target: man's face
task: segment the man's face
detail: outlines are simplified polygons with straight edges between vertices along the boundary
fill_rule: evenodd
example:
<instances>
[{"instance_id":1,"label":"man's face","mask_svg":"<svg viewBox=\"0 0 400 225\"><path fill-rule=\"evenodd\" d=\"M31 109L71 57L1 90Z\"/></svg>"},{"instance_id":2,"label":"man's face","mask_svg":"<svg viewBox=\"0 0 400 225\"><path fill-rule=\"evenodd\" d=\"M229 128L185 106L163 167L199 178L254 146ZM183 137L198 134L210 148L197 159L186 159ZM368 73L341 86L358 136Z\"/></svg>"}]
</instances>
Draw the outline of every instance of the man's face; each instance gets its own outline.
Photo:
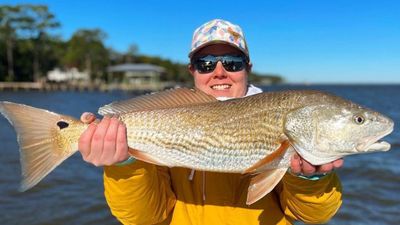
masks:
<instances>
[{"instance_id":1,"label":"man's face","mask_svg":"<svg viewBox=\"0 0 400 225\"><path fill-rule=\"evenodd\" d=\"M245 68L241 70L236 72L232 72L226 71L220 60L217 64L213 71L206 73L201 73L195 69L193 65L189 65L189 72L193 75L194 79L195 86L202 91L215 97L242 97L246 94L247 88L247 78L248 72ZM223 44L216 44L205 47L197 52L192 58L210 55L218 56L229 55L240 55L241 51L229 45ZM250 70L251 65L250 63L248 70Z\"/></svg>"}]
</instances>

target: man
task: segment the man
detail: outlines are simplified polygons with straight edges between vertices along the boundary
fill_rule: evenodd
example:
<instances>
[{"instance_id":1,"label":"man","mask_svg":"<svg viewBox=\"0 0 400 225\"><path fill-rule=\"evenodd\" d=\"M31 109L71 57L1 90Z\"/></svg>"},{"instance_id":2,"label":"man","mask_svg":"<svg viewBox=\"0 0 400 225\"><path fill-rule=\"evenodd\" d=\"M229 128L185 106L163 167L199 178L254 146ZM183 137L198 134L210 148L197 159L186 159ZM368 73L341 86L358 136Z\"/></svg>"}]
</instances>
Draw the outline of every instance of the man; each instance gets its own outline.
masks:
<instances>
[{"instance_id":1,"label":"man","mask_svg":"<svg viewBox=\"0 0 400 225\"><path fill-rule=\"evenodd\" d=\"M330 173L333 169L341 167L343 160L339 160L317 167L310 164L296 155L291 162L291 173L286 174L278 186L269 194L250 206L246 205L247 188L249 184L249 177L231 173L195 172L185 168L167 168L138 161L134 162L129 158L125 126L115 118L104 118L99 124L92 123L80 138L79 147L84 160L97 166L104 166L104 175L105 197L113 214L124 224L286 224L299 220L309 223L323 223L330 219L341 205L341 185L335 173ZM194 79L195 86L202 91L219 99L242 97L260 92L258 88L248 85L247 79L252 66L247 45L240 27L224 20L212 20L196 29L193 36L192 47L189 55L190 61L189 70ZM95 120L93 114L82 114L82 120L89 123ZM310 176L317 180L309 180Z\"/></svg>"}]
</instances>

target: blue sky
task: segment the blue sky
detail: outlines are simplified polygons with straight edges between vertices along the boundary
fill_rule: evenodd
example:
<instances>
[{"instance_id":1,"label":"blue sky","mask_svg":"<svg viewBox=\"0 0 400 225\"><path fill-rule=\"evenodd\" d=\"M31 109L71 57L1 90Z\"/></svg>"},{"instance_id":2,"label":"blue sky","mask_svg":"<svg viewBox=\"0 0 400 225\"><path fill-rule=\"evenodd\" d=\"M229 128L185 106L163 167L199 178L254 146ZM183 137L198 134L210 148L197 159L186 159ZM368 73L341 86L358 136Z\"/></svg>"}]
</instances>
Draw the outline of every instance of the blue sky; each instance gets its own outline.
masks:
<instances>
[{"instance_id":1,"label":"blue sky","mask_svg":"<svg viewBox=\"0 0 400 225\"><path fill-rule=\"evenodd\" d=\"M8 1L0 0L0 4L14 4L31 3L46 4L62 25L55 33L60 34L67 41L76 30L83 28L87 29L100 28L107 34L106 45L122 52L127 50L130 44L136 44L139 48L139 53L167 58L175 62L188 63L187 55L194 29L211 19L220 18L228 20L241 26L245 33L255 72L279 74L291 83L400 83L400 1L339 0L331 1L316 0L234 1L160 1L150 0L142 1L122 0L118 1L94 0L77 1L67 0L22 1L18 0Z\"/></svg>"}]
</instances>

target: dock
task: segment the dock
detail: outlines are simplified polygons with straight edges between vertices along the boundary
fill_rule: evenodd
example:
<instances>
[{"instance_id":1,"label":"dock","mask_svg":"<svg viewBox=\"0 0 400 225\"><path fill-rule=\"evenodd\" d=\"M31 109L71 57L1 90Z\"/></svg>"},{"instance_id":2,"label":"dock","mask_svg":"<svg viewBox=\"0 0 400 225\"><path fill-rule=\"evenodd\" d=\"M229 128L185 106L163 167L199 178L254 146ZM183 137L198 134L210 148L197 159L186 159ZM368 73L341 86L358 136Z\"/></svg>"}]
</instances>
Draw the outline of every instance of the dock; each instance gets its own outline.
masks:
<instances>
[{"instance_id":1,"label":"dock","mask_svg":"<svg viewBox=\"0 0 400 225\"><path fill-rule=\"evenodd\" d=\"M133 84L118 84L92 83L57 83L35 82L0 82L0 91L28 91L32 90L43 91L104 91L104 92L116 90L129 91L159 91L168 87L172 84L165 82L155 83Z\"/></svg>"}]
</instances>

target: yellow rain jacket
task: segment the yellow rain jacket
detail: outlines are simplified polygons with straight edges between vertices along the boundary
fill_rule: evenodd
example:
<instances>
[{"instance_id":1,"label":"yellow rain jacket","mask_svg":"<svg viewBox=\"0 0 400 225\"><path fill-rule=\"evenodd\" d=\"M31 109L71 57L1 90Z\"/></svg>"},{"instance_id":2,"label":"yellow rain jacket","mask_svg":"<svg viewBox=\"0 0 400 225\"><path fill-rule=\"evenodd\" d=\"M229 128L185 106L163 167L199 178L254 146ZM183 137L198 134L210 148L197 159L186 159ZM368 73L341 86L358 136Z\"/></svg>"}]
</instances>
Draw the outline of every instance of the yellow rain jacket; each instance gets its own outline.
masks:
<instances>
[{"instance_id":1,"label":"yellow rain jacket","mask_svg":"<svg viewBox=\"0 0 400 225\"><path fill-rule=\"evenodd\" d=\"M245 205L249 178L240 174L203 172L197 171L192 175L190 169L180 168L166 168L137 161L136 163L122 167L114 166L105 167L104 177L105 197L113 215L124 224L160 224L183 225L217 225L230 224L234 225L241 224L251 225L260 224L266 225L273 224L292 224L294 220L300 220L309 223L325 223L336 213L342 202L342 198L340 181L335 173L328 175L317 181L306 180L292 175L286 174L278 186L270 193L255 203L249 206Z\"/></svg>"}]
</instances>

